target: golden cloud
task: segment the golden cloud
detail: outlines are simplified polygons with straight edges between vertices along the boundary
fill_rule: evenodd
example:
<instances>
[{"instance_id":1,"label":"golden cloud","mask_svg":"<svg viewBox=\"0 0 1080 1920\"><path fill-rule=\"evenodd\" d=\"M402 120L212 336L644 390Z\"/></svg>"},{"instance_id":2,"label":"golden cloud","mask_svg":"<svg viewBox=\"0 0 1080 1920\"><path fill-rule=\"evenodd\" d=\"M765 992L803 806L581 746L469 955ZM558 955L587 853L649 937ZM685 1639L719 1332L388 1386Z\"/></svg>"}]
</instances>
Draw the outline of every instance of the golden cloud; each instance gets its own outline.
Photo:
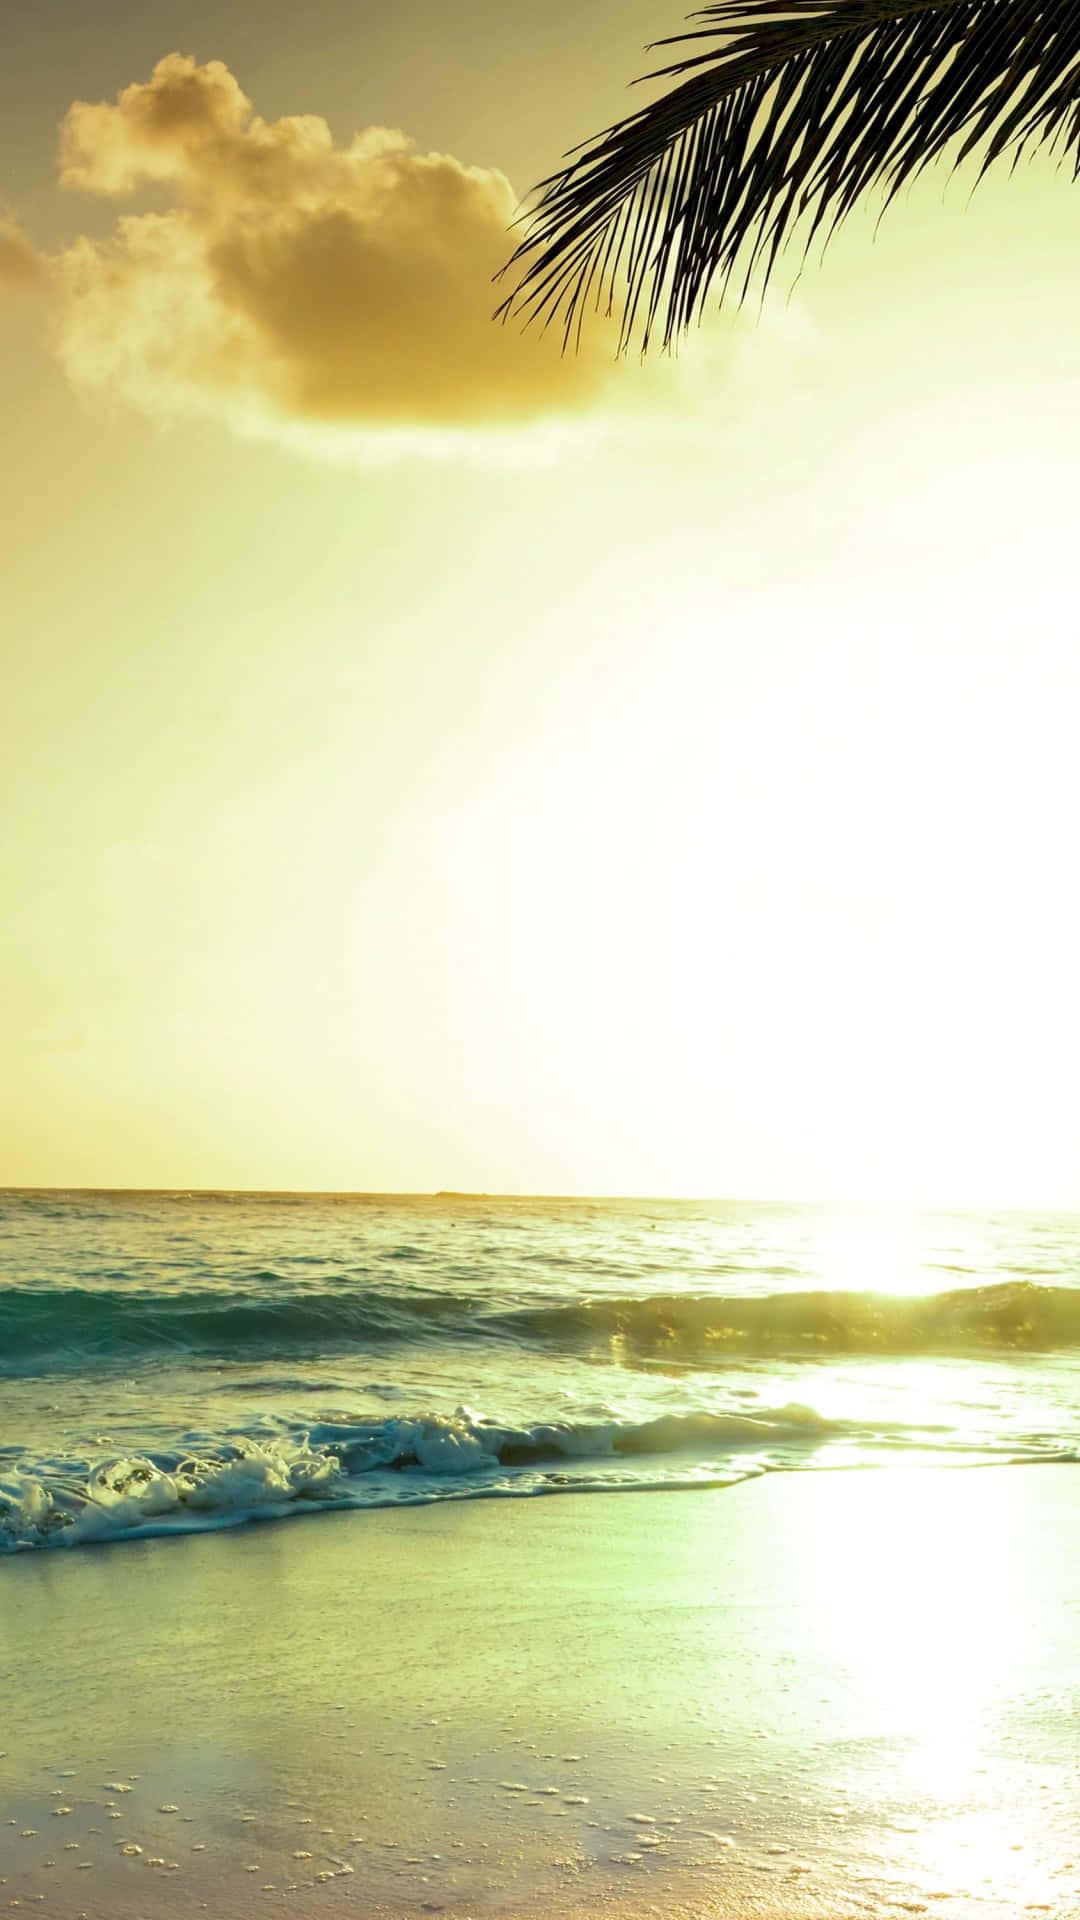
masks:
<instances>
[{"instance_id":1,"label":"golden cloud","mask_svg":"<svg viewBox=\"0 0 1080 1920\"><path fill-rule=\"evenodd\" d=\"M0 285L32 290L44 288L48 281L48 266L12 217L0 211Z\"/></svg>"},{"instance_id":2,"label":"golden cloud","mask_svg":"<svg viewBox=\"0 0 1080 1920\"><path fill-rule=\"evenodd\" d=\"M400 130L370 127L339 147L320 116L262 120L226 66L173 53L159 61L149 81L128 86L113 104L75 102L61 129L61 180L66 186L117 200L149 187L166 197L163 210L121 214L109 240L80 239L51 263L58 297L56 339L62 362L76 386L109 391L156 415L200 409L303 425L445 428L505 424L579 411L612 372L611 338L587 339L580 353L563 357L557 338L519 334L492 322L492 278L507 256L516 196L504 174L436 153L422 154ZM23 257L0 227L0 264Z\"/></svg>"}]
</instances>

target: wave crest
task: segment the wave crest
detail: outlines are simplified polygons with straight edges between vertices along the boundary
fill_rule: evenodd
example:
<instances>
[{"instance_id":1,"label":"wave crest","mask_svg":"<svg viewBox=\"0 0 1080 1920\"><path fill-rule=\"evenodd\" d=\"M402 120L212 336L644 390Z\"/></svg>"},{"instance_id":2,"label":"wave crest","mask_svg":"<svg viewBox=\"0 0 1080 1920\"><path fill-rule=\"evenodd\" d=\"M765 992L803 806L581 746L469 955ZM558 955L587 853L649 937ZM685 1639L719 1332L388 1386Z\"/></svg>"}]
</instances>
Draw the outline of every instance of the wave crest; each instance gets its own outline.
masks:
<instances>
[{"instance_id":1,"label":"wave crest","mask_svg":"<svg viewBox=\"0 0 1080 1920\"><path fill-rule=\"evenodd\" d=\"M585 1298L568 1305L520 1309L499 1319L525 1337L577 1345L604 1340L639 1355L744 1353L753 1356L797 1356L816 1353L904 1355L966 1353L976 1350L1054 1350L1080 1346L1080 1289L1040 1285L1027 1281L1009 1281L924 1295L904 1296L870 1292L820 1290L744 1296L675 1293L636 1299Z\"/></svg>"},{"instance_id":2,"label":"wave crest","mask_svg":"<svg viewBox=\"0 0 1080 1920\"><path fill-rule=\"evenodd\" d=\"M669 1358L707 1365L730 1355L800 1357L822 1354L899 1355L1051 1351L1080 1347L1080 1289L1017 1280L914 1296L822 1290L747 1296L675 1292L638 1297L596 1295L567 1300L542 1299L493 1310L490 1297L413 1288L384 1291L355 1285L332 1290L172 1291L68 1288L0 1290L0 1373L27 1373L163 1352L265 1357L446 1340L515 1343L582 1353L601 1351L630 1363Z\"/></svg>"}]
</instances>

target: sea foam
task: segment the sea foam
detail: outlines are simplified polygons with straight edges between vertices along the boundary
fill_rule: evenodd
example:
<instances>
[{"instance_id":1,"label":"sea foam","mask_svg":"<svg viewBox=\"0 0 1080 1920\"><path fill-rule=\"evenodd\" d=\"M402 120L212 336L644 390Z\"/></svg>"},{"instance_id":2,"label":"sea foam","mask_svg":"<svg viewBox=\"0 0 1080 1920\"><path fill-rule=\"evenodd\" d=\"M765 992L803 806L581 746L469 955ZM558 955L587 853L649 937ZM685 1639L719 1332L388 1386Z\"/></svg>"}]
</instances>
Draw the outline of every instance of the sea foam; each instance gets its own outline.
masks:
<instances>
[{"instance_id":1,"label":"sea foam","mask_svg":"<svg viewBox=\"0 0 1080 1920\"><path fill-rule=\"evenodd\" d=\"M163 1532L200 1530L315 1509L420 1504L436 1499L686 1484L724 1484L774 1466L789 1464L850 1424L826 1421L808 1408L792 1404L757 1415L670 1415L639 1423L550 1421L522 1428L490 1422L471 1409L414 1418L336 1420L274 1434L235 1433L201 1438L198 1446L107 1458L93 1464L26 1461L0 1481L0 1551L73 1546Z\"/></svg>"}]
</instances>

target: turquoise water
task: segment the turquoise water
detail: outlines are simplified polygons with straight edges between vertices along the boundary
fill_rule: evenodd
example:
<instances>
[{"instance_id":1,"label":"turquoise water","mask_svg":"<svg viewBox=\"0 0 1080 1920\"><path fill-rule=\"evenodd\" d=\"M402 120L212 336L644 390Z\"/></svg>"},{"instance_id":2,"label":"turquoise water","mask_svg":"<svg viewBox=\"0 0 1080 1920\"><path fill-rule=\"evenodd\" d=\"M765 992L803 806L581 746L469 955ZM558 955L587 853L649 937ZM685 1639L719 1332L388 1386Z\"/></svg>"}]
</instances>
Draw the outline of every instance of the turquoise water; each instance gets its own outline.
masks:
<instances>
[{"instance_id":1,"label":"turquoise water","mask_svg":"<svg viewBox=\"0 0 1080 1920\"><path fill-rule=\"evenodd\" d=\"M724 1484L776 1469L1080 1458L1080 1219L1010 1215L892 1214L722 1203L373 1196L0 1192L0 1550L65 1547L149 1533L192 1531L343 1506L384 1506L466 1498Z\"/></svg>"}]
</instances>

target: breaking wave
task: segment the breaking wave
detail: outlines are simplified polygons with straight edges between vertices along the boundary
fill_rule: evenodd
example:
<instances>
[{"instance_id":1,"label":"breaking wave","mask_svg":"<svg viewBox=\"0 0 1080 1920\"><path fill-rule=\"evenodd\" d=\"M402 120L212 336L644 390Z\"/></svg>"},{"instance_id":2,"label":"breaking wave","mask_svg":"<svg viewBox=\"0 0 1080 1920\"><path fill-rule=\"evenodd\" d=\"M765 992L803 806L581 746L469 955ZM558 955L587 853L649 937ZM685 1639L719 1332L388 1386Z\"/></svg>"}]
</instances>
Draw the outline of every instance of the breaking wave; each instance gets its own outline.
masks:
<instances>
[{"instance_id":1,"label":"breaking wave","mask_svg":"<svg viewBox=\"0 0 1080 1920\"><path fill-rule=\"evenodd\" d=\"M412 1505L447 1499L729 1484L762 1472L805 1465L826 1442L867 1433L855 1423L825 1419L812 1409L793 1403L751 1414L698 1412L664 1415L646 1421L555 1421L520 1427L496 1423L465 1407L451 1415L380 1419L359 1417L185 1438L186 1444L90 1459L13 1460L0 1475L0 1552L81 1545L163 1533L200 1531L331 1508Z\"/></svg>"},{"instance_id":2,"label":"breaking wave","mask_svg":"<svg viewBox=\"0 0 1080 1920\"><path fill-rule=\"evenodd\" d=\"M157 1534L184 1534L344 1507L398 1507L439 1501L729 1485L752 1476L816 1464L831 1444L866 1444L899 1450L953 1450L953 1437L937 1428L891 1427L823 1417L812 1408L792 1402L747 1413L666 1413L645 1421L543 1421L523 1428L491 1421L470 1407L415 1417L334 1417L306 1425L282 1422L216 1434L186 1434L180 1444L86 1459L52 1456L36 1460L8 1449L0 1475L0 1555L36 1548L72 1548ZM1044 1450L1000 1449L996 1457L1047 1457Z\"/></svg>"}]
</instances>

